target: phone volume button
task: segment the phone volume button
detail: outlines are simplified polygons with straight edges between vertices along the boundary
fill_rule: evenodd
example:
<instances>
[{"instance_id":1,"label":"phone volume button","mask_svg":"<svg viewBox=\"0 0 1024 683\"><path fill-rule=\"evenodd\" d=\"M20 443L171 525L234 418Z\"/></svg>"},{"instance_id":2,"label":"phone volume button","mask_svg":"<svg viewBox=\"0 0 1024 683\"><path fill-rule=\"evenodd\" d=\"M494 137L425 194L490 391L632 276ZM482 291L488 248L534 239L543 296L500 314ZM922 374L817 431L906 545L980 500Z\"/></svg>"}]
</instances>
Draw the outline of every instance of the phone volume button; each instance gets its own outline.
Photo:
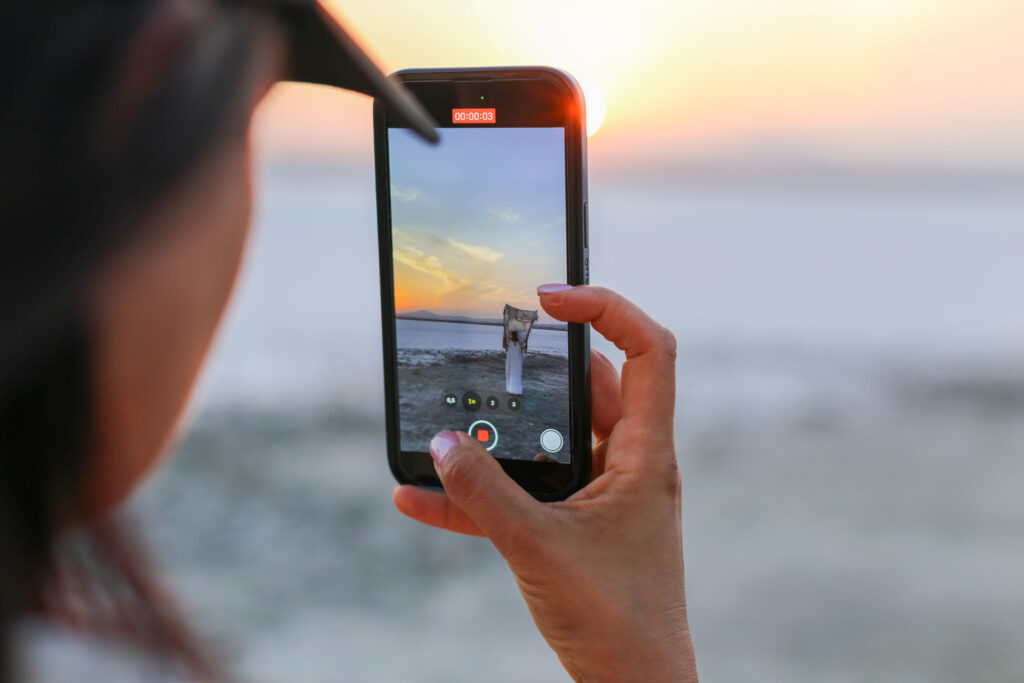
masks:
<instances>
[{"instance_id":1,"label":"phone volume button","mask_svg":"<svg viewBox=\"0 0 1024 683\"><path fill-rule=\"evenodd\" d=\"M584 248L589 248L589 202L585 200L583 208L583 236Z\"/></svg>"}]
</instances>

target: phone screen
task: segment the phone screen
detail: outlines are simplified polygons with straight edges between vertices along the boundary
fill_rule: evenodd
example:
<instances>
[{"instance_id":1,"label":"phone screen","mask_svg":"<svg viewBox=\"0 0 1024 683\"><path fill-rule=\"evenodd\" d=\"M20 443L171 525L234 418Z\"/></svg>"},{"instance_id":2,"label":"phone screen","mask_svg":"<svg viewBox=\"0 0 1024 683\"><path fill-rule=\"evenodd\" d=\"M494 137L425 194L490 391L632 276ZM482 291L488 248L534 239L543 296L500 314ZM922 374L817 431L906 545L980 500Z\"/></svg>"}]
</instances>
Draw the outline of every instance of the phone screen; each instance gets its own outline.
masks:
<instances>
[{"instance_id":1,"label":"phone screen","mask_svg":"<svg viewBox=\"0 0 1024 683\"><path fill-rule=\"evenodd\" d=\"M432 435L445 428L468 433L499 459L567 463L571 462L569 335L567 325L549 316L540 306L535 290L539 284L567 282L565 131L563 127L501 127L501 111L453 109L451 123L489 123L485 126L443 128L439 145L426 145L405 128L388 128L391 228L399 443L401 452L426 452Z\"/></svg>"}]
</instances>

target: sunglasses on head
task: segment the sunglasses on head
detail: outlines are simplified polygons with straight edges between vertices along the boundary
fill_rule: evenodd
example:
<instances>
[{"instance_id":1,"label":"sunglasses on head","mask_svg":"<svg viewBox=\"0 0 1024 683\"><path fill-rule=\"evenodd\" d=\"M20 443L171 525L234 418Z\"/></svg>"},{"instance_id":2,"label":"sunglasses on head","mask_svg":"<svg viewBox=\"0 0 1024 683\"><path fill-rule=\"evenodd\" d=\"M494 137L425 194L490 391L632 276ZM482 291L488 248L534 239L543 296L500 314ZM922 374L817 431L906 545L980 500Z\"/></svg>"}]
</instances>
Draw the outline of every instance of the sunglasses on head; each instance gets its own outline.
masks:
<instances>
[{"instance_id":1,"label":"sunglasses on head","mask_svg":"<svg viewBox=\"0 0 1024 683\"><path fill-rule=\"evenodd\" d=\"M380 100L394 119L407 126L428 142L437 142L439 138L434 120L404 86L386 76L350 36L319 0L248 0L253 4L263 6L277 16L285 29L291 50L291 70L287 77L289 81L326 85L364 93Z\"/></svg>"}]
</instances>

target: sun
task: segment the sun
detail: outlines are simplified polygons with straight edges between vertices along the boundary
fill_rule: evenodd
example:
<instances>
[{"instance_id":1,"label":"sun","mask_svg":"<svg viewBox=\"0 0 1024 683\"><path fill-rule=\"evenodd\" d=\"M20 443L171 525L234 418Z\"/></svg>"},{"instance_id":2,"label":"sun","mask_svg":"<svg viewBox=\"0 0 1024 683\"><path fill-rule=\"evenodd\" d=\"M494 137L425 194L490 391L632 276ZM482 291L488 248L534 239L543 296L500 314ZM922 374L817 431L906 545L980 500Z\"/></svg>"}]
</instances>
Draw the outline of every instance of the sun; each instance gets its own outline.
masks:
<instances>
[{"instance_id":1,"label":"sun","mask_svg":"<svg viewBox=\"0 0 1024 683\"><path fill-rule=\"evenodd\" d=\"M605 116L606 110L604 100L598 88L591 82L585 79L577 79L584 93L586 108L587 130L587 137L592 136L599 128Z\"/></svg>"}]
</instances>

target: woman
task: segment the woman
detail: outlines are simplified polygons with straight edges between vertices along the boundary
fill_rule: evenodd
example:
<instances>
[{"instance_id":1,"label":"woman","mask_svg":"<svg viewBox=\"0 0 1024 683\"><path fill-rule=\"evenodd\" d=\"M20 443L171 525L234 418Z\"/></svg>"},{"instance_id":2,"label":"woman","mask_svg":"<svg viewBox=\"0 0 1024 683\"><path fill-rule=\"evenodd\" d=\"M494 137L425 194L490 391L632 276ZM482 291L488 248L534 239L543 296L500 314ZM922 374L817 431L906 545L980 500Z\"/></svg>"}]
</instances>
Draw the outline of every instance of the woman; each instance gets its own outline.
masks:
<instances>
[{"instance_id":1,"label":"woman","mask_svg":"<svg viewBox=\"0 0 1024 683\"><path fill-rule=\"evenodd\" d=\"M503 336L502 341L503 347L506 351L506 363L505 367L506 381L506 392L514 396L523 394L522 381L522 375L523 357L527 349L529 335L534 323L538 318L537 310L522 310L506 304L503 310Z\"/></svg>"},{"instance_id":2,"label":"woman","mask_svg":"<svg viewBox=\"0 0 1024 683\"><path fill-rule=\"evenodd\" d=\"M249 125L254 107L276 81L306 69L306 78L370 91L397 107L409 107L335 25L327 23L318 5L204 0L80 1L63 5L27 3L3 16L0 101L0 231L0 682L58 679L40 660L52 643L88 641L87 656L77 658L70 680L117 680L102 660L128 648L149 679L208 680L224 678L150 579L136 549L108 520L110 513L166 453L235 281L248 229L251 201ZM627 352L621 380L609 361L597 353L593 359L595 478L565 503L539 504L511 481L473 438L443 430L429 447L448 495L405 486L394 490L395 505L416 520L456 532L488 536L508 562L539 628L575 680L697 680L683 592L679 481L672 438L674 341L664 329L625 299L599 288L544 285L538 291L543 308L557 320L587 322ZM349 61L344 75L302 50L325 50L330 41ZM417 109L406 109L410 126L424 128Z\"/></svg>"}]
</instances>

